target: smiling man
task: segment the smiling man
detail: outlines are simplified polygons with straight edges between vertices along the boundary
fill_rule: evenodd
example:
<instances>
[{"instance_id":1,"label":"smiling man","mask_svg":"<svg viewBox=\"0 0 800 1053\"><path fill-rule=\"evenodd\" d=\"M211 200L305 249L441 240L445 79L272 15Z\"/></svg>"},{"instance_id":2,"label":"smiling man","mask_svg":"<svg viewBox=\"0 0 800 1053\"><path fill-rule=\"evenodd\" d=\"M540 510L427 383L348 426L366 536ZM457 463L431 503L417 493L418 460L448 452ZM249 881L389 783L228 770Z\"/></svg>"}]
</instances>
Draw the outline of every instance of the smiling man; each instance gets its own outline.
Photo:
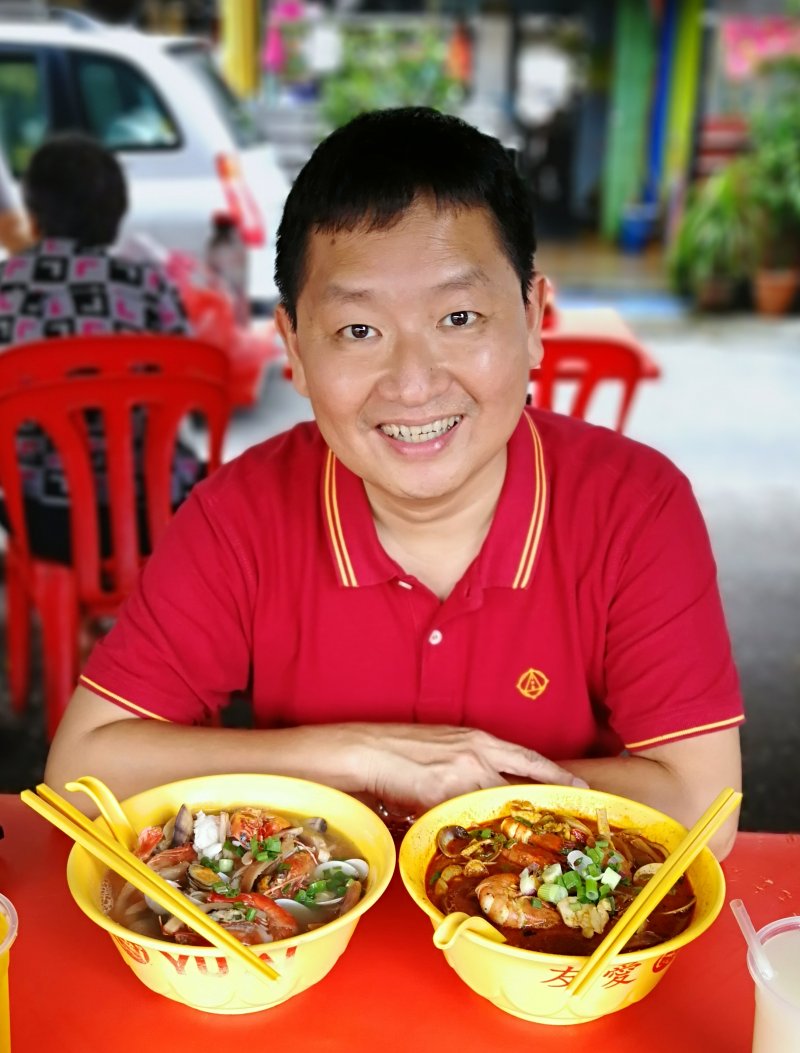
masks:
<instances>
[{"instance_id":1,"label":"smiling man","mask_svg":"<svg viewBox=\"0 0 800 1053\"><path fill-rule=\"evenodd\" d=\"M524 406L529 372L541 357L542 282L533 269L535 241L528 194L501 144L454 118L421 108L364 114L323 141L292 187L279 232L276 276L283 299L276 318L292 364L295 386L311 400L315 419L246 452L196 489L149 561L114 630L95 648L53 744L45 777L54 785L89 771L107 779L120 795L190 775L240 770L302 775L382 802L392 810L415 812L454 795L508 780L587 784L652 804L690 824L725 785L739 787L741 702L705 527L686 479L662 455L607 430ZM252 699L254 729L207 727L238 691ZM732 819L714 846L723 856L736 828Z\"/></svg>"}]
</instances>

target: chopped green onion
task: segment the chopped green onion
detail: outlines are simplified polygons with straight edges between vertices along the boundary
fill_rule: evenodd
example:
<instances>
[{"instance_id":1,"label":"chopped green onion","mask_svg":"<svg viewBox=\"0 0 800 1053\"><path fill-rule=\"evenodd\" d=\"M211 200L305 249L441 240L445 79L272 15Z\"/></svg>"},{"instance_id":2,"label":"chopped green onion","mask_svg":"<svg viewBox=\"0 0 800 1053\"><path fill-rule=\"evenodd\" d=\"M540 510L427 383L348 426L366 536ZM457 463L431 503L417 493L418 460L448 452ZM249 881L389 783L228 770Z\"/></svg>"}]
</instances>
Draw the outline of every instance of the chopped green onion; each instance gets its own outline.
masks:
<instances>
[{"instance_id":1,"label":"chopped green onion","mask_svg":"<svg viewBox=\"0 0 800 1053\"><path fill-rule=\"evenodd\" d=\"M580 901L574 901L569 903L569 908L574 912L581 910L583 905Z\"/></svg>"},{"instance_id":2,"label":"chopped green onion","mask_svg":"<svg viewBox=\"0 0 800 1053\"><path fill-rule=\"evenodd\" d=\"M216 861L215 868L220 873L228 874L232 872L234 867L234 860L232 859L223 858Z\"/></svg>"},{"instance_id":3,"label":"chopped green onion","mask_svg":"<svg viewBox=\"0 0 800 1053\"><path fill-rule=\"evenodd\" d=\"M480 838L485 840L493 836L493 830L486 828L480 831Z\"/></svg>"},{"instance_id":4,"label":"chopped green onion","mask_svg":"<svg viewBox=\"0 0 800 1053\"><path fill-rule=\"evenodd\" d=\"M438 881L441 876L441 870L436 870L431 876L430 880L430 884L434 884Z\"/></svg>"},{"instance_id":5,"label":"chopped green onion","mask_svg":"<svg viewBox=\"0 0 800 1053\"><path fill-rule=\"evenodd\" d=\"M608 847L609 843L607 840L595 840L595 848L604 848Z\"/></svg>"},{"instance_id":6,"label":"chopped green onion","mask_svg":"<svg viewBox=\"0 0 800 1053\"><path fill-rule=\"evenodd\" d=\"M254 855L258 850L259 846L259 842L255 837L251 837L250 842L250 850Z\"/></svg>"},{"instance_id":7,"label":"chopped green onion","mask_svg":"<svg viewBox=\"0 0 800 1053\"><path fill-rule=\"evenodd\" d=\"M577 849L570 852L566 858L571 868L582 875L588 866L593 865L593 862L589 856Z\"/></svg>"},{"instance_id":8,"label":"chopped green onion","mask_svg":"<svg viewBox=\"0 0 800 1053\"><path fill-rule=\"evenodd\" d=\"M622 880L620 875L617 872L610 868L606 868L601 876L602 881L612 890L616 887L618 883Z\"/></svg>"},{"instance_id":9,"label":"chopped green onion","mask_svg":"<svg viewBox=\"0 0 800 1053\"><path fill-rule=\"evenodd\" d=\"M564 874L561 879L561 883L569 890L574 889L578 889L582 887L582 883L580 877L575 871L571 870Z\"/></svg>"},{"instance_id":10,"label":"chopped green onion","mask_svg":"<svg viewBox=\"0 0 800 1053\"><path fill-rule=\"evenodd\" d=\"M538 891L538 897L547 902L555 904L568 896L567 890L563 886L552 884L542 884Z\"/></svg>"},{"instance_id":11,"label":"chopped green onion","mask_svg":"<svg viewBox=\"0 0 800 1053\"><path fill-rule=\"evenodd\" d=\"M266 851L279 853L281 849L281 841L279 837L272 836L266 839L264 843Z\"/></svg>"},{"instance_id":12,"label":"chopped green onion","mask_svg":"<svg viewBox=\"0 0 800 1053\"><path fill-rule=\"evenodd\" d=\"M597 902L599 898L598 883L593 877L587 877L585 880L585 887L584 891L586 898L589 902Z\"/></svg>"},{"instance_id":13,"label":"chopped green onion","mask_svg":"<svg viewBox=\"0 0 800 1053\"><path fill-rule=\"evenodd\" d=\"M543 883L554 883L557 877L562 876L562 869L560 863L554 863L544 868L541 875Z\"/></svg>"},{"instance_id":14,"label":"chopped green onion","mask_svg":"<svg viewBox=\"0 0 800 1053\"><path fill-rule=\"evenodd\" d=\"M256 908L252 907L247 910L245 917L247 921L251 921L255 918L257 913Z\"/></svg>"},{"instance_id":15,"label":"chopped green onion","mask_svg":"<svg viewBox=\"0 0 800 1053\"><path fill-rule=\"evenodd\" d=\"M537 897L531 897L531 903L536 909L540 909L544 906L542 900Z\"/></svg>"},{"instance_id":16,"label":"chopped green onion","mask_svg":"<svg viewBox=\"0 0 800 1053\"><path fill-rule=\"evenodd\" d=\"M592 861L594 863L599 865L602 860L602 851L599 849L590 847L586 851L586 853Z\"/></svg>"},{"instance_id":17,"label":"chopped green onion","mask_svg":"<svg viewBox=\"0 0 800 1053\"><path fill-rule=\"evenodd\" d=\"M532 829L534 828L534 824L530 821L518 815L512 815L511 818L529 828Z\"/></svg>"},{"instance_id":18,"label":"chopped green onion","mask_svg":"<svg viewBox=\"0 0 800 1053\"><path fill-rule=\"evenodd\" d=\"M624 858L620 853L614 852L609 858L607 862L607 866L617 869L624 862Z\"/></svg>"}]
</instances>

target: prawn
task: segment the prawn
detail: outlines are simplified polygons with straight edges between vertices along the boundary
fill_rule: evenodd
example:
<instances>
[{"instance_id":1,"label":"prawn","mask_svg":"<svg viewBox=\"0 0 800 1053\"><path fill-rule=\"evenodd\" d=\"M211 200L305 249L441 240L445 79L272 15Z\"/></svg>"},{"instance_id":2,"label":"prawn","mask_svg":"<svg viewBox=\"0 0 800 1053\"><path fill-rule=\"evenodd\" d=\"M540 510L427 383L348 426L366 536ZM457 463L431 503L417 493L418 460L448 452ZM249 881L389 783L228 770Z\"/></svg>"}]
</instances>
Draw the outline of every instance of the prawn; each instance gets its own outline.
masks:
<instances>
[{"instance_id":1,"label":"prawn","mask_svg":"<svg viewBox=\"0 0 800 1053\"><path fill-rule=\"evenodd\" d=\"M553 908L544 904L538 907L533 904L530 896L521 894L519 884L519 876L511 873L499 873L487 877L477 885L475 890L481 909L486 916L497 925L520 929L527 928L548 928L559 924L560 920L558 912Z\"/></svg>"}]
</instances>

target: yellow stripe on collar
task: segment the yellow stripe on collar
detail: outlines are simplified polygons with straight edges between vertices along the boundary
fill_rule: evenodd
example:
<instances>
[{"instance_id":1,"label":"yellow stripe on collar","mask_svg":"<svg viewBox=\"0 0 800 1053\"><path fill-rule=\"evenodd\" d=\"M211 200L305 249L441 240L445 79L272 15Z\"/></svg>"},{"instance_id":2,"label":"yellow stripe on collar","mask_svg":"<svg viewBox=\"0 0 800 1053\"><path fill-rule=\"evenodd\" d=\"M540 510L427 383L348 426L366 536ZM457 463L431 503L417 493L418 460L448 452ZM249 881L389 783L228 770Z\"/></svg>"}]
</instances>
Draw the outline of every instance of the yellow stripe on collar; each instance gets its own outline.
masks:
<instances>
[{"instance_id":1,"label":"yellow stripe on collar","mask_svg":"<svg viewBox=\"0 0 800 1053\"><path fill-rule=\"evenodd\" d=\"M325 513L332 546L341 582L345 587L353 587L358 585L345 542L338 507L336 489L336 459L333 452L329 450L326 459L324 484L325 506Z\"/></svg>"},{"instance_id":2,"label":"yellow stripe on collar","mask_svg":"<svg viewBox=\"0 0 800 1053\"><path fill-rule=\"evenodd\" d=\"M533 506L528 530L519 564L512 587L516 589L526 588L529 583L539 548L544 520L547 487L541 438L531 418L525 413L525 418L530 428L534 449L534 459L535 469Z\"/></svg>"}]
</instances>

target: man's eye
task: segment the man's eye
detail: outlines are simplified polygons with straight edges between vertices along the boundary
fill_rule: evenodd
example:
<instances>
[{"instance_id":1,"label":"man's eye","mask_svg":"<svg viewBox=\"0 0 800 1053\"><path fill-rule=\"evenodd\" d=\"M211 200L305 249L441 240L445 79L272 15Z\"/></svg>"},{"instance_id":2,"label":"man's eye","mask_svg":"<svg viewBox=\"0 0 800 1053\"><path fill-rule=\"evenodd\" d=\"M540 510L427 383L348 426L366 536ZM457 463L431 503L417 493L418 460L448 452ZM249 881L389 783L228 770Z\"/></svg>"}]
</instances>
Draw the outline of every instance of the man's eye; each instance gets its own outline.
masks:
<instances>
[{"instance_id":1,"label":"man's eye","mask_svg":"<svg viewBox=\"0 0 800 1053\"><path fill-rule=\"evenodd\" d=\"M343 335L351 339L358 340L363 340L370 336L375 334L376 330L372 327L365 324L353 324L345 327L341 331Z\"/></svg>"},{"instance_id":2,"label":"man's eye","mask_svg":"<svg viewBox=\"0 0 800 1053\"><path fill-rule=\"evenodd\" d=\"M477 313L473 311L458 311L449 313L443 320L443 325L450 327L463 327L472 324L477 317Z\"/></svg>"}]
</instances>

